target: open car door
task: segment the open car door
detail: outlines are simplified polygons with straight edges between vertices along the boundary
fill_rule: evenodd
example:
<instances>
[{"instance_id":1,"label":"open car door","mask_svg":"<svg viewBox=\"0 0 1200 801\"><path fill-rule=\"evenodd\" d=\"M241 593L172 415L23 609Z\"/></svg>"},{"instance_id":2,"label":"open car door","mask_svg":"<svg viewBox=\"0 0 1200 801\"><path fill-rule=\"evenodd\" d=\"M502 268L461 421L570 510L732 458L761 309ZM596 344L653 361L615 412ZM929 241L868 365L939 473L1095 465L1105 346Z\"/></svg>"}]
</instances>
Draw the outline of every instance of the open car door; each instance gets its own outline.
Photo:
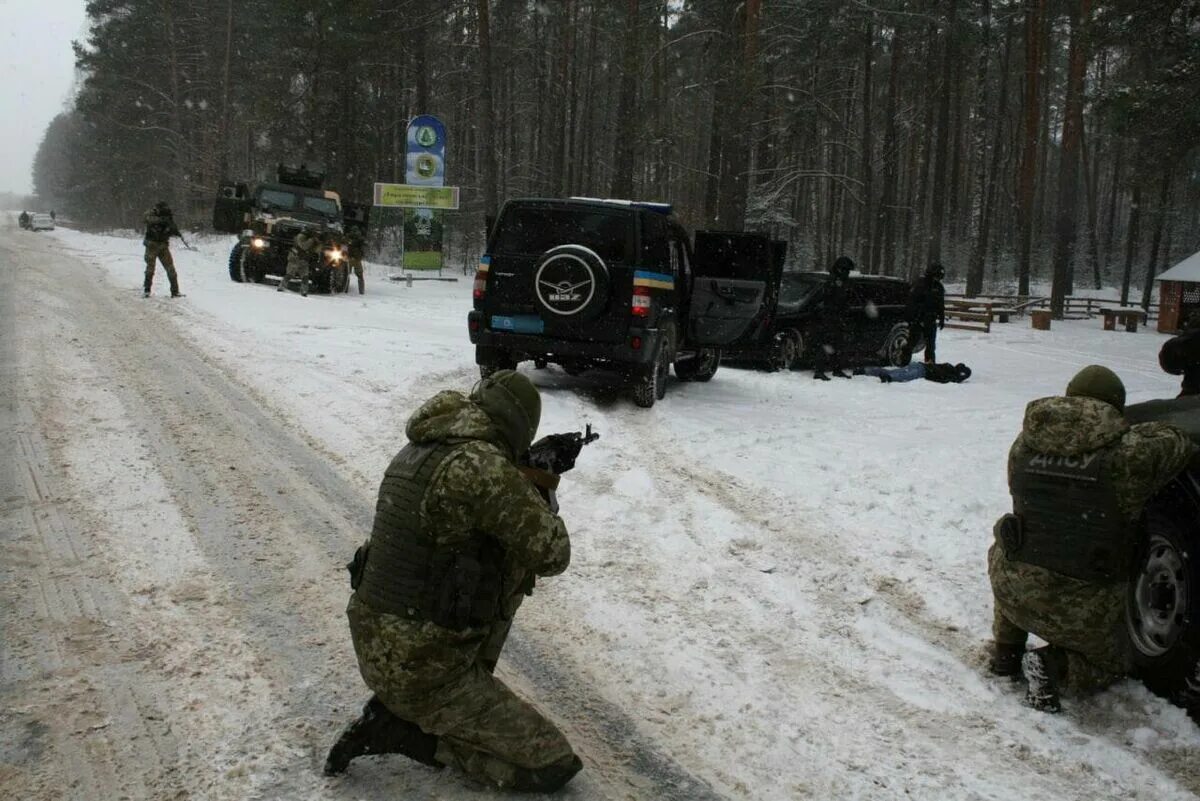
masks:
<instances>
[{"instance_id":1,"label":"open car door","mask_svg":"<svg viewBox=\"0 0 1200 801\"><path fill-rule=\"evenodd\" d=\"M354 227L358 228L363 235L367 234L371 206L368 204L353 202L342 200L343 218L343 223L346 228Z\"/></svg>"},{"instance_id":2,"label":"open car door","mask_svg":"<svg viewBox=\"0 0 1200 801\"><path fill-rule=\"evenodd\" d=\"M708 347L729 347L753 336L766 316L770 315L777 297L786 245L759 234L735 232L698 231L695 236L693 286L688 323L690 344Z\"/></svg>"},{"instance_id":3,"label":"open car door","mask_svg":"<svg viewBox=\"0 0 1200 801\"><path fill-rule=\"evenodd\" d=\"M250 209L250 199L247 185L243 183L227 182L222 182L219 186L213 213L213 228L219 232L235 234L240 234L244 227L245 214Z\"/></svg>"}]
</instances>

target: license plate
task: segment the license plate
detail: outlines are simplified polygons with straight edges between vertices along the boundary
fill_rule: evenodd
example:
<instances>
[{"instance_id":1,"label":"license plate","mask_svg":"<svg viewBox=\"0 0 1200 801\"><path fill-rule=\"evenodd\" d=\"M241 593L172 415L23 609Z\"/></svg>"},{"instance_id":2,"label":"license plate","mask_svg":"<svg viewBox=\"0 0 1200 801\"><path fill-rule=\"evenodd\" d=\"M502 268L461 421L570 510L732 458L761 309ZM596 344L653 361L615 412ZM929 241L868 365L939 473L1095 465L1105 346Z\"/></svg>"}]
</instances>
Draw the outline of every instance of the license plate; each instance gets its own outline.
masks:
<instances>
[{"instance_id":1,"label":"license plate","mask_svg":"<svg viewBox=\"0 0 1200 801\"><path fill-rule=\"evenodd\" d=\"M491 328L494 330L525 334L541 334L544 330L544 322L540 317L533 315L523 315L521 316L492 316L491 321Z\"/></svg>"}]
</instances>

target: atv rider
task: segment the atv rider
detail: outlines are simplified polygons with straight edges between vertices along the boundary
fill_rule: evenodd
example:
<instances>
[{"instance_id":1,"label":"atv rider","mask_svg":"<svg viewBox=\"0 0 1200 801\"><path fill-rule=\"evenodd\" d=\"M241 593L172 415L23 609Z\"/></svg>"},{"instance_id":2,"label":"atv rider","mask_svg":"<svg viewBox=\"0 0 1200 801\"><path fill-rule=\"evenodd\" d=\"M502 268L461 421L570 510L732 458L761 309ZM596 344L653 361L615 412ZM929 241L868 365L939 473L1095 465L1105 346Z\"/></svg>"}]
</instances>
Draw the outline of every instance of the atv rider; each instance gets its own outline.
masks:
<instances>
[{"instance_id":1,"label":"atv rider","mask_svg":"<svg viewBox=\"0 0 1200 801\"><path fill-rule=\"evenodd\" d=\"M551 508L552 495L542 494L517 467L518 457L529 449L540 420L541 402L537 389L520 373L503 369L478 384L470 396L445 390L427 401L407 423L408 445L394 458L382 481L372 533L351 564L353 592L347 611L361 675L375 694L330 751L325 767L326 774L344 773L352 759L365 754L399 753L433 767L450 765L495 788L547 792L562 786L583 766L561 731L492 675L516 610L538 577L563 573L570 560L570 542L564 523Z\"/></svg>"},{"instance_id":2,"label":"atv rider","mask_svg":"<svg viewBox=\"0 0 1200 801\"><path fill-rule=\"evenodd\" d=\"M1125 389L1119 378L1107 368L1089 365L1070 381L1065 396L1035 400L1026 408L1023 429L1009 452L1008 475L1015 513L999 519L987 562L994 595L994 652L990 670L997 675L1016 676L1023 672L1028 684L1026 703L1043 711L1058 712L1060 687L1080 693L1099 691L1126 673L1130 667L1123 615L1137 520L1146 501L1185 466L1196 449L1183 431L1164 423L1129 424L1124 417ZM1026 652L1027 634L1034 633L1050 645Z\"/></svg>"},{"instance_id":3,"label":"atv rider","mask_svg":"<svg viewBox=\"0 0 1200 801\"><path fill-rule=\"evenodd\" d=\"M177 275L169 245L169 239L173 236L182 236L173 218L173 213L166 201L160 200L155 206L144 214L145 230L143 243L145 248L144 256L145 264L144 288L143 297L150 297L157 261L161 261L169 280L171 298L181 297Z\"/></svg>"}]
</instances>

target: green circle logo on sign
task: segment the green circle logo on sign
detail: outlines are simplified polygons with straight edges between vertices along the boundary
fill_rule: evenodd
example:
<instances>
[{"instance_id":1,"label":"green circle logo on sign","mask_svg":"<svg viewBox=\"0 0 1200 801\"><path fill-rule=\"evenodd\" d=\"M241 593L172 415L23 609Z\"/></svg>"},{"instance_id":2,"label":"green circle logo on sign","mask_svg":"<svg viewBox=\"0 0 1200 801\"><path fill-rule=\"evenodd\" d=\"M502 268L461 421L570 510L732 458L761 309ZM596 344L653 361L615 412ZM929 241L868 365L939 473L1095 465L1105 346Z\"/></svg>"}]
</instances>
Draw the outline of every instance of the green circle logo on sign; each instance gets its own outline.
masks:
<instances>
[{"instance_id":1,"label":"green circle logo on sign","mask_svg":"<svg viewBox=\"0 0 1200 801\"><path fill-rule=\"evenodd\" d=\"M435 129L431 126L421 126L416 129L415 139L418 144L424 147L433 147L437 142L437 135Z\"/></svg>"},{"instance_id":2,"label":"green circle logo on sign","mask_svg":"<svg viewBox=\"0 0 1200 801\"><path fill-rule=\"evenodd\" d=\"M427 179L432 177L436 174L437 168L437 160L432 156L428 154L422 154L417 157L414 165L416 173L422 178Z\"/></svg>"}]
</instances>

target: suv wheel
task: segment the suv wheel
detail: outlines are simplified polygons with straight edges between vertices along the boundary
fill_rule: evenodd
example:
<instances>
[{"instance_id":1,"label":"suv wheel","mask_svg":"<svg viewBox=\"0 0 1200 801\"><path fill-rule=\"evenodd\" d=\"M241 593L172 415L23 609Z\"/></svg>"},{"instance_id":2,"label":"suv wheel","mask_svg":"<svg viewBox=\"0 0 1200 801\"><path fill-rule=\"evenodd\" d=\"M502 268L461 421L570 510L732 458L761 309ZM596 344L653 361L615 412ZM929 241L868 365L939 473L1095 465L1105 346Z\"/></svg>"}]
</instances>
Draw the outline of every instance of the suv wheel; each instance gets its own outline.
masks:
<instances>
[{"instance_id":1,"label":"suv wheel","mask_svg":"<svg viewBox=\"0 0 1200 801\"><path fill-rule=\"evenodd\" d=\"M533 270L533 293L543 315L549 319L568 320L590 320L599 315L609 300L609 274L606 264L596 252L582 245L568 244L551 248L538 259Z\"/></svg>"},{"instance_id":2,"label":"suv wheel","mask_svg":"<svg viewBox=\"0 0 1200 801\"><path fill-rule=\"evenodd\" d=\"M773 371L790 371L800 357L801 338L799 333L793 330L788 330L776 334L773 341L770 355L768 361L768 370Z\"/></svg>"},{"instance_id":3,"label":"suv wheel","mask_svg":"<svg viewBox=\"0 0 1200 801\"><path fill-rule=\"evenodd\" d=\"M887 364L894 367L906 367L911 363L913 350L910 328L906 325L899 325L894 328L887 341L884 348L884 353Z\"/></svg>"},{"instance_id":4,"label":"suv wheel","mask_svg":"<svg viewBox=\"0 0 1200 801\"><path fill-rule=\"evenodd\" d=\"M659 344L653 361L646 372L637 375L633 385L632 396L636 405L643 408L649 408L665 396L669 366L665 341Z\"/></svg>"},{"instance_id":5,"label":"suv wheel","mask_svg":"<svg viewBox=\"0 0 1200 801\"><path fill-rule=\"evenodd\" d=\"M692 381L707 382L714 376L720 364L721 352L716 349L703 349L676 359L674 367L676 375L681 381Z\"/></svg>"},{"instance_id":6,"label":"suv wheel","mask_svg":"<svg viewBox=\"0 0 1200 801\"><path fill-rule=\"evenodd\" d=\"M1145 516L1144 539L1138 551L1127 593L1126 614L1127 631L1137 672L1149 689L1187 707L1192 712L1200 711L1200 678L1197 674L1197 662L1200 655L1200 633L1196 626L1200 604L1200 567L1192 551L1188 526L1153 501Z\"/></svg>"}]
</instances>

